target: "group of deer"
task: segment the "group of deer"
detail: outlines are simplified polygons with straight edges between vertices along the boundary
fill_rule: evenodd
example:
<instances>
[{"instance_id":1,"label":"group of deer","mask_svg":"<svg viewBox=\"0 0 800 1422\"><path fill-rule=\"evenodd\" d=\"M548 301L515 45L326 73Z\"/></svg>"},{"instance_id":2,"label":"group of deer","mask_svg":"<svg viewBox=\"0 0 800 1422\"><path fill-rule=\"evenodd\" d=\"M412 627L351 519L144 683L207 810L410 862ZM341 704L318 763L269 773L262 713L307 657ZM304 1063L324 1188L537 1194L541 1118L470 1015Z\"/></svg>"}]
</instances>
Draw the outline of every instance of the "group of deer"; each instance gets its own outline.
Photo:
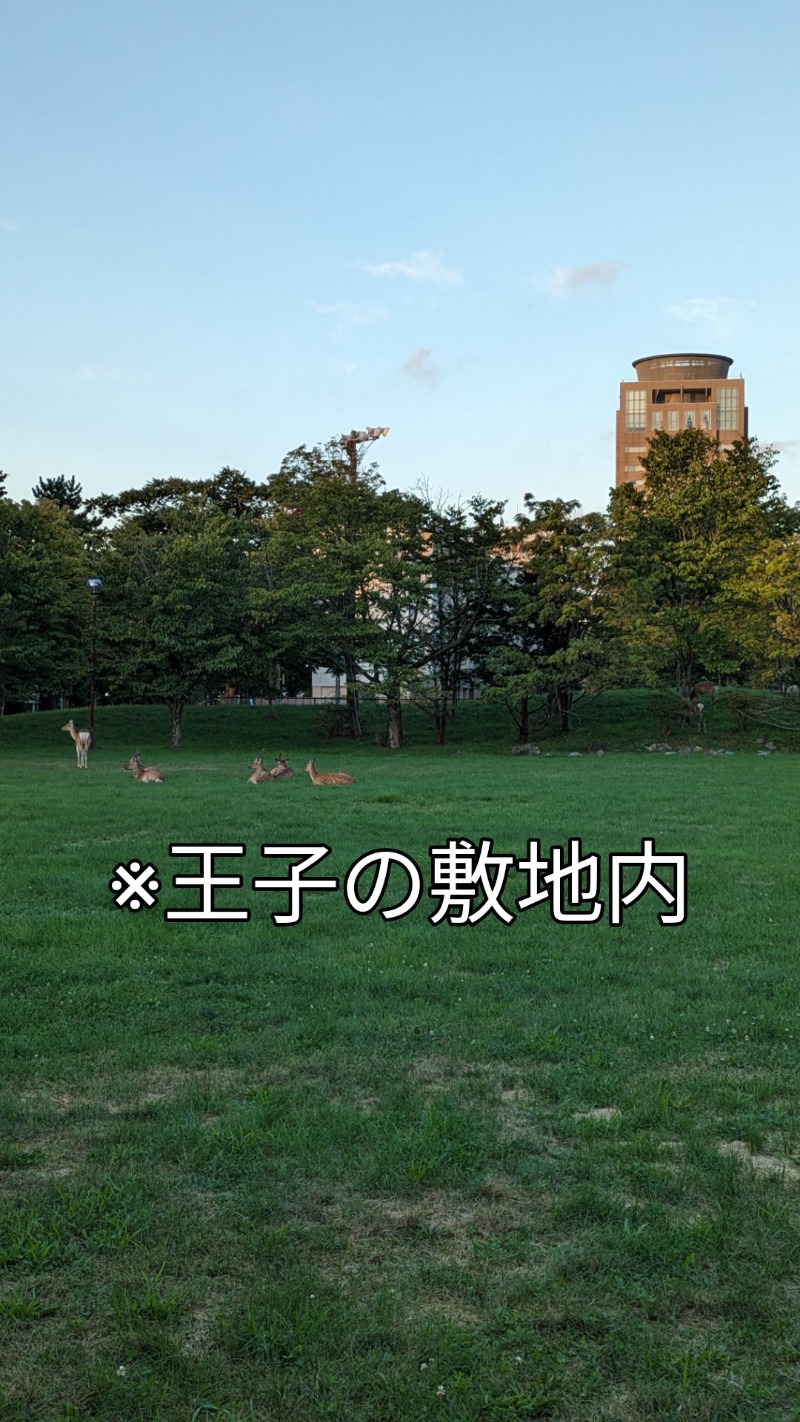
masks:
<instances>
[{"instance_id":1,"label":"group of deer","mask_svg":"<svg viewBox=\"0 0 800 1422\"><path fill-rule=\"evenodd\" d=\"M264 752L263 749L248 766L254 772L248 779L249 784L259 784L275 780L293 777L296 772L289 766L287 758L280 753L276 758L275 765L270 769L265 768L263 760Z\"/></svg>"},{"instance_id":2,"label":"group of deer","mask_svg":"<svg viewBox=\"0 0 800 1422\"><path fill-rule=\"evenodd\" d=\"M264 767L263 758L263 750L248 766L253 772L247 783L256 784L292 777L295 773L289 765L286 757L280 753L276 758L275 766L268 770ZM355 778L343 772L318 773L314 760L309 760L304 768L315 785L339 786L353 784Z\"/></svg>"},{"instance_id":3,"label":"group of deer","mask_svg":"<svg viewBox=\"0 0 800 1422\"><path fill-rule=\"evenodd\" d=\"M248 765L253 774L248 778L248 783L255 784L293 777L295 773L288 763L287 757L282 754L277 755L275 765L270 769L264 768L263 751ZM140 752L136 750L122 769L131 772L135 780L145 783L164 783L164 776L156 766L142 766ZM88 767L88 754L91 744L91 732L87 729L77 729L71 718L61 729L69 733L76 747L79 769ZM353 777L343 772L325 773L321 774L317 772L314 760L309 760L304 768L315 785L339 786L353 784Z\"/></svg>"},{"instance_id":4,"label":"group of deer","mask_svg":"<svg viewBox=\"0 0 800 1422\"><path fill-rule=\"evenodd\" d=\"M69 733L76 747L78 769L88 768L88 752L91 747L91 732L87 729L80 729L76 728L71 718L61 729ZM140 752L136 751L126 763L122 769L131 771L135 780L150 783L160 783L164 782L164 776L156 766L142 766Z\"/></svg>"}]
</instances>

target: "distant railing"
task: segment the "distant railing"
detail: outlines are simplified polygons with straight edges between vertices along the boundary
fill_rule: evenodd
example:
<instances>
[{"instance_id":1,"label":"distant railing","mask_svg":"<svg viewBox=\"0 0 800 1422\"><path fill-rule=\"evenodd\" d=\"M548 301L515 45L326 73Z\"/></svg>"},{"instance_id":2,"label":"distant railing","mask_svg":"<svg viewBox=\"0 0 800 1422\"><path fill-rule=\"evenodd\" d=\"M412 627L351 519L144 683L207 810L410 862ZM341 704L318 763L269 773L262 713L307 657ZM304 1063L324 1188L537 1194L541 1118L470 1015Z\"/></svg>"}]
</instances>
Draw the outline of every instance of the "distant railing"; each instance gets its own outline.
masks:
<instances>
[{"instance_id":1,"label":"distant railing","mask_svg":"<svg viewBox=\"0 0 800 1422\"><path fill-rule=\"evenodd\" d=\"M239 696L219 697L218 704L232 706L243 706L247 705L263 707L300 706L344 706L348 703L344 694L323 696L284 696L273 698ZM480 700L480 688L463 687L459 696L459 701ZM374 699L381 703L385 698L379 694Z\"/></svg>"},{"instance_id":2,"label":"distant railing","mask_svg":"<svg viewBox=\"0 0 800 1422\"><path fill-rule=\"evenodd\" d=\"M300 706L319 706L342 705L346 704L345 697L336 695L317 697L307 695L303 696L284 696L272 698L239 696L219 698L219 704L240 706L247 705L263 707Z\"/></svg>"}]
</instances>

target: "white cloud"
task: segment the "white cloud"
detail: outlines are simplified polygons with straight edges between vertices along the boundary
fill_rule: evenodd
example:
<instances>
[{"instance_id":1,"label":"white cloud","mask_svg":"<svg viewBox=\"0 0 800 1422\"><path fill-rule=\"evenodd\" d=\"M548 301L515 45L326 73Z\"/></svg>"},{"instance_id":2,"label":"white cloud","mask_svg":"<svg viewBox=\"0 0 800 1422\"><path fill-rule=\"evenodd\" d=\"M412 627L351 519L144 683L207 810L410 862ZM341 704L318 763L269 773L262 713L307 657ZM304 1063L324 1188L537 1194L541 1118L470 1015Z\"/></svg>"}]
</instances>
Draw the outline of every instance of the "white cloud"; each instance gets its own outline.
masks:
<instances>
[{"instance_id":1,"label":"white cloud","mask_svg":"<svg viewBox=\"0 0 800 1422\"><path fill-rule=\"evenodd\" d=\"M326 316L334 316L338 318L341 325L364 325L376 323L387 319L388 313L384 308L344 302L323 304L312 302L312 308L315 314Z\"/></svg>"},{"instance_id":2,"label":"white cloud","mask_svg":"<svg viewBox=\"0 0 800 1422\"><path fill-rule=\"evenodd\" d=\"M734 326L735 302L729 297L716 297L712 298L696 297L667 307L665 312L689 324L698 323L708 326L717 334L723 336L730 334Z\"/></svg>"},{"instance_id":3,"label":"white cloud","mask_svg":"<svg viewBox=\"0 0 800 1422\"><path fill-rule=\"evenodd\" d=\"M462 274L455 269L444 266L444 253L440 251L421 250L413 253L410 257L377 264L357 264L373 276L380 277L402 276L414 281L451 286L460 286L463 282Z\"/></svg>"},{"instance_id":4,"label":"white cloud","mask_svg":"<svg viewBox=\"0 0 800 1422\"><path fill-rule=\"evenodd\" d=\"M606 288L611 287L627 264L621 261L601 260L583 266L555 268L545 283L551 295L560 298L573 291L588 287L597 287Z\"/></svg>"},{"instance_id":5,"label":"white cloud","mask_svg":"<svg viewBox=\"0 0 800 1422\"><path fill-rule=\"evenodd\" d=\"M432 387L438 384L441 374L441 368L431 361L432 348L420 348L405 361L400 368L402 373L418 383Z\"/></svg>"}]
</instances>

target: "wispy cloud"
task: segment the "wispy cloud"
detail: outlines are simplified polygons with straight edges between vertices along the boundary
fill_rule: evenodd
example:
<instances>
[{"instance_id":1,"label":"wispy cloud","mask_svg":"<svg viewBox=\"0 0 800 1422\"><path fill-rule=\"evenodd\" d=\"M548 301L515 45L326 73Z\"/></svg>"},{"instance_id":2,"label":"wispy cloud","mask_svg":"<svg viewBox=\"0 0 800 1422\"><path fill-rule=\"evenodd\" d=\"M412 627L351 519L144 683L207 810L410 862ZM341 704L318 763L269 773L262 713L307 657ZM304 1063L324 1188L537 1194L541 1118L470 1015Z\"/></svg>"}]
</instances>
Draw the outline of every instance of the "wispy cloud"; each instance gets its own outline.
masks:
<instances>
[{"instance_id":1,"label":"wispy cloud","mask_svg":"<svg viewBox=\"0 0 800 1422\"><path fill-rule=\"evenodd\" d=\"M409 357L400 367L402 373L410 379L418 383L432 387L438 384L442 373L441 368L432 362L432 348L420 348Z\"/></svg>"},{"instance_id":2,"label":"wispy cloud","mask_svg":"<svg viewBox=\"0 0 800 1422\"><path fill-rule=\"evenodd\" d=\"M341 302L337 303L319 303L311 302L314 314L337 317L341 325L362 325L373 324L387 319L388 313L385 308L354 303Z\"/></svg>"},{"instance_id":3,"label":"wispy cloud","mask_svg":"<svg viewBox=\"0 0 800 1422\"><path fill-rule=\"evenodd\" d=\"M666 312L689 324L698 323L712 328L717 335L728 335L733 329L736 303L730 297L696 297L668 306Z\"/></svg>"},{"instance_id":4,"label":"wispy cloud","mask_svg":"<svg viewBox=\"0 0 800 1422\"><path fill-rule=\"evenodd\" d=\"M12 232L19 230L18 226L9 220L0 218L0 230Z\"/></svg>"},{"instance_id":5,"label":"wispy cloud","mask_svg":"<svg viewBox=\"0 0 800 1422\"><path fill-rule=\"evenodd\" d=\"M572 292L588 287L611 288L627 265L624 261L601 260L586 265L570 267L558 267L553 270L545 284L551 295L560 298Z\"/></svg>"},{"instance_id":6,"label":"wispy cloud","mask_svg":"<svg viewBox=\"0 0 800 1422\"><path fill-rule=\"evenodd\" d=\"M409 257L393 261L375 264L358 263L357 265L372 275L380 278L401 276L413 281L450 286L459 286L463 284L462 274L458 270L444 265L444 253L440 251L422 250L415 252Z\"/></svg>"}]
</instances>

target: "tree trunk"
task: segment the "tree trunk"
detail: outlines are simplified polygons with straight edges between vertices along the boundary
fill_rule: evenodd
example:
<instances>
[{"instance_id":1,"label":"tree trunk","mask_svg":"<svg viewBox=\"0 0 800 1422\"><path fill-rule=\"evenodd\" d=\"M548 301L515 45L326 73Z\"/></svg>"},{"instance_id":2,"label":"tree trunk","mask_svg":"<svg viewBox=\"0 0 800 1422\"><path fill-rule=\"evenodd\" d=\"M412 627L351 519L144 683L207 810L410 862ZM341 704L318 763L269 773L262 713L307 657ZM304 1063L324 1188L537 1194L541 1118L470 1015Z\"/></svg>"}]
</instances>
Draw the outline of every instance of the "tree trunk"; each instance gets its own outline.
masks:
<instances>
[{"instance_id":1,"label":"tree trunk","mask_svg":"<svg viewBox=\"0 0 800 1422\"><path fill-rule=\"evenodd\" d=\"M695 660L692 653L678 653L676 664L676 674L678 694L683 698L688 700L695 681Z\"/></svg>"},{"instance_id":2,"label":"tree trunk","mask_svg":"<svg viewBox=\"0 0 800 1422\"><path fill-rule=\"evenodd\" d=\"M519 718L519 733L520 741L524 744L528 742L530 731L530 717L529 713L530 705L530 699L528 695L524 695L521 700Z\"/></svg>"},{"instance_id":3,"label":"tree trunk","mask_svg":"<svg viewBox=\"0 0 800 1422\"><path fill-rule=\"evenodd\" d=\"M177 749L181 748L182 742L182 717L184 706L183 700L172 700L168 702L171 715L171 745L173 749Z\"/></svg>"},{"instance_id":4,"label":"tree trunk","mask_svg":"<svg viewBox=\"0 0 800 1422\"><path fill-rule=\"evenodd\" d=\"M357 680L357 670L355 660L351 653L345 653L344 657L346 681L346 700L351 738L357 741L361 739L363 733L361 720Z\"/></svg>"},{"instance_id":5,"label":"tree trunk","mask_svg":"<svg viewBox=\"0 0 800 1422\"><path fill-rule=\"evenodd\" d=\"M561 720L561 730L562 734L567 734L571 733L572 727L572 692L567 690L560 689L558 695L558 702Z\"/></svg>"},{"instance_id":6,"label":"tree trunk","mask_svg":"<svg viewBox=\"0 0 800 1422\"><path fill-rule=\"evenodd\" d=\"M403 729L402 704L398 701L389 701L387 705L389 728L388 747L393 750L401 750L403 746Z\"/></svg>"},{"instance_id":7,"label":"tree trunk","mask_svg":"<svg viewBox=\"0 0 800 1422\"><path fill-rule=\"evenodd\" d=\"M436 707L434 715L436 732L437 745L444 746L446 737L447 717L447 712L445 704L441 704Z\"/></svg>"}]
</instances>

